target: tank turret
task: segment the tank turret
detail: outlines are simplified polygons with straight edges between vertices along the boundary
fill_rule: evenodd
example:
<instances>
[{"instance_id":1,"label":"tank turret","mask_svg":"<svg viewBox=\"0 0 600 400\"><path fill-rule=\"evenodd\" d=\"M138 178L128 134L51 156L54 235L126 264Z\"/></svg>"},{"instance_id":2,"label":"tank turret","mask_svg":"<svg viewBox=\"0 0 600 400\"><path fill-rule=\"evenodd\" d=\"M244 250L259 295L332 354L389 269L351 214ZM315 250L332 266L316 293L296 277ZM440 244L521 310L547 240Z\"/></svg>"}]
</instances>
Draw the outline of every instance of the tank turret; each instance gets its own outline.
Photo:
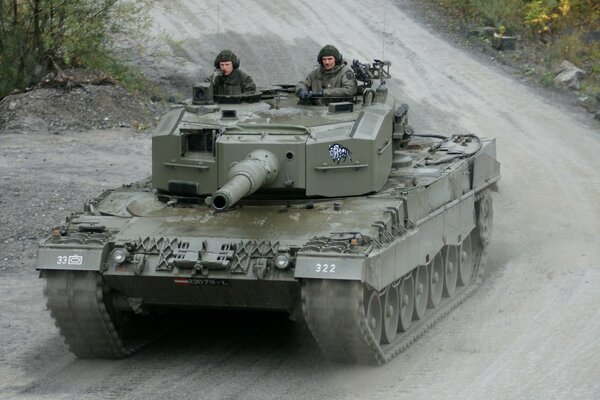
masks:
<instances>
[{"instance_id":1,"label":"tank turret","mask_svg":"<svg viewBox=\"0 0 600 400\"><path fill-rule=\"evenodd\" d=\"M407 105L397 106L394 98L388 95L383 78L389 78L389 62L376 61L373 66L356 62L352 64L360 81L359 94L353 99L320 98L321 104L301 104L288 85L261 91L262 101L249 100L247 95L222 96L214 102L199 101L210 97L210 88L194 87L194 102L190 105L172 110L160 123L153 138L153 187L168 196L213 197L208 203L218 210L226 210L242 198L254 194L273 199L308 197L337 197L363 195L381 190L391 171L394 151L405 136L408 124L406 118ZM269 155L267 167L253 155L259 149ZM378 88L372 88L374 79L382 80Z\"/></svg>"}]
</instances>

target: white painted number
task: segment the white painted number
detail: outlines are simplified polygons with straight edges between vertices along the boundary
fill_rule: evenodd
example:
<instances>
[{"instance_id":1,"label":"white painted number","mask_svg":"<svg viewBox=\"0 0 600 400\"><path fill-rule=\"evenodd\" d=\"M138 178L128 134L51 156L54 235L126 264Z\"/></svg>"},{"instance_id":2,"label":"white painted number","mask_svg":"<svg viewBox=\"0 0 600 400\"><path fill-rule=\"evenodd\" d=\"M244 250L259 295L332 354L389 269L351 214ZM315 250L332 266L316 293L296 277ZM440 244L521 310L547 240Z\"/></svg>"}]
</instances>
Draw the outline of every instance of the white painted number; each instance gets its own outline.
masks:
<instances>
[{"instance_id":1,"label":"white painted number","mask_svg":"<svg viewBox=\"0 0 600 400\"><path fill-rule=\"evenodd\" d=\"M334 273L335 271L336 265L334 264L322 264L318 263L320 264L316 264L315 272L322 273Z\"/></svg>"},{"instance_id":2,"label":"white painted number","mask_svg":"<svg viewBox=\"0 0 600 400\"><path fill-rule=\"evenodd\" d=\"M83 257L75 254L76 255L66 256L58 256L57 259L57 265L82 265L83 263Z\"/></svg>"}]
</instances>

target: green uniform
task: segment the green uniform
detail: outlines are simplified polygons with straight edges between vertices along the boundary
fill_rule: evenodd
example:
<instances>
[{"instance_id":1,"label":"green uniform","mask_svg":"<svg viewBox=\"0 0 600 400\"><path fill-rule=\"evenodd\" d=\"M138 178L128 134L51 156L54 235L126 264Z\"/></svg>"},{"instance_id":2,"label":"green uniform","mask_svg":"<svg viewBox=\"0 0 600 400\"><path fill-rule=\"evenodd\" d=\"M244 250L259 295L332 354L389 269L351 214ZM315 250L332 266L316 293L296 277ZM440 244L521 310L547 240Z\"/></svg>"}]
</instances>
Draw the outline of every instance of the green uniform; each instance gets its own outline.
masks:
<instances>
[{"instance_id":1,"label":"green uniform","mask_svg":"<svg viewBox=\"0 0 600 400\"><path fill-rule=\"evenodd\" d=\"M318 92L322 90L325 97L353 97L357 92L357 84L354 73L351 68L344 63L335 67L331 70L327 71L322 67L315 69L302 81L297 84L296 89L296 94L303 88L308 88L309 91Z\"/></svg>"},{"instance_id":2,"label":"green uniform","mask_svg":"<svg viewBox=\"0 0 600 400\"><path fill-rule=\"evenodd\" d=\"M224 76L218 71L214 74L211 79L213 83L215 95L239 95L245 93L256 93L256 87L251 76L250 76L239 69L234 69L232 73L228 76Z\"/></svg>"}]
</instances>

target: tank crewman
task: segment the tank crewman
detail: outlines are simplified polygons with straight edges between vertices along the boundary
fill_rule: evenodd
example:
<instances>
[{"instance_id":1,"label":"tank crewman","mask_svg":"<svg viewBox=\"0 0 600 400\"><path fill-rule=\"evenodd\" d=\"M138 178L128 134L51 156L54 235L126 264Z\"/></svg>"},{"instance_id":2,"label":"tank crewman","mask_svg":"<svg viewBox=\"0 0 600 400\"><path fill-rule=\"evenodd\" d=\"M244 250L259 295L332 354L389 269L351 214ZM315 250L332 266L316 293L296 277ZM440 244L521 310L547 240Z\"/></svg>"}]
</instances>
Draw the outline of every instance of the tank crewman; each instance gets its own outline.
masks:
<instances>
[{"instance_id":1,"label":"tank crewman","mask_svg":"<svg viewBox=\"0 0 600 400\"><path fill-rule=\"evenodd\" d=\"M338 49L332 45L325 45L320 51L317 58L320 66L311 72L304 80L299 82L296 87L296 93L300 99L304 100L314 97L353 97L357 92L357 84L353 70L343 61L342 56Z\"/></svg>"},{"instance_id":2,"label":"tank crewman","mask_svg":"<svg viewBox=\"0 0 600 400\"><path fill-rule=\"evenodd\" d=\"M256 93L256 87L251 76L239 69L240 61L238 57L230 50L223 50L215 57L214 64L216 70L210 79L212 81L214 89L214 94L219 95L238 95L246 93Z\"/></svg>"}]
</instances>

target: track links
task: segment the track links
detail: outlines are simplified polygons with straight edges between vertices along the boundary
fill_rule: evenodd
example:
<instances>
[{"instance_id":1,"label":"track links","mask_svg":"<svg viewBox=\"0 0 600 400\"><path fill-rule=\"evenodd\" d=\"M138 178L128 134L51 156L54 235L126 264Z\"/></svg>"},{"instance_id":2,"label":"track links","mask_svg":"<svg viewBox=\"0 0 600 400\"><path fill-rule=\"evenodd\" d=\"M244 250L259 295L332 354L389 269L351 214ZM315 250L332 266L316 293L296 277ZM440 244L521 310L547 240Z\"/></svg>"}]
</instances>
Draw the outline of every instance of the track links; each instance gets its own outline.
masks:
<instances>
[{"instance_id":1,"label":"track links","mask_svg":"<svg viewBox=\"0 0 600 400\"><path fill-rule=\"evenodd\" d=\"M105 288L100 274L96 272L84 271L43 271L46 282L45 294L48 308L55 322L71 351L80 358L120 358L128 356L136 352L150 342L151 338L143 340L127 341L122 337L123 328L129 321L123 312L115 311L109 312L105 299Z\"/></svg>"},{"instance_id":2,"label":"track links","mask_svg":"<svg viewBox=\"0 0 600 400\"><path fill-rule=\"evenodd\" d=\"M380 344L373 335L367 324L364 305L365 291L364 285L358 281L326 280L305 280L302 284L302 305L305 319L313 335L327 357L335 361L364 363L365 364L380 364L387 363L409 347L445 316L476 292L481 283L482 271L486 256L485 249L478 255L479 265L472 283L458 289L451 297L445 298L442 304L432 309L428 309L423 320L413 321L408 332L398 334L391 344Z\"/></svg>"}]
</instances>

